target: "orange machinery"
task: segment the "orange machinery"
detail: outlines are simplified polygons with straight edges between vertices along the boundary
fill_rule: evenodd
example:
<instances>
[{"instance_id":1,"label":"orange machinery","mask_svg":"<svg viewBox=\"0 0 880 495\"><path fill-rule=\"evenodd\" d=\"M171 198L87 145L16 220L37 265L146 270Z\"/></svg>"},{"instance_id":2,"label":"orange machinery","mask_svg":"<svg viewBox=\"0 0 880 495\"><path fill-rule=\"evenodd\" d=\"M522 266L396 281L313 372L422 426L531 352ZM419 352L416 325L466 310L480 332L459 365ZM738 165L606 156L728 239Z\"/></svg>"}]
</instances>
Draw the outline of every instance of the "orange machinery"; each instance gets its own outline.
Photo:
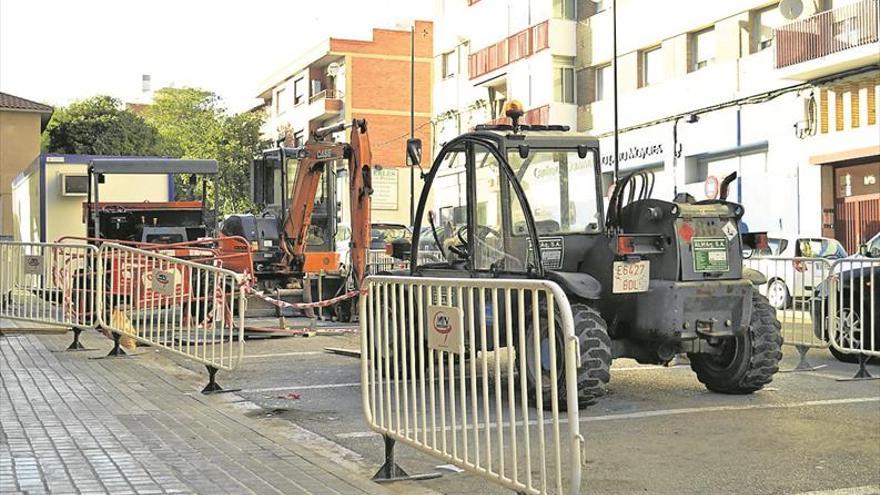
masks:
<instances>
[{"instance_id":1,"label":"orange machinery","mask_svg":"<svg viewBox=\"0 0 880 495\"><path fill-rule=\"evenodd\" d=\"M253 260L253 276L257 289L277 297L302 295L303 299L315 299L312 290L307 297L303 291L305 279L321 273L322 283L316 299L328 299L346 290L350 273L355 286L359 285L365 273L370 230L371 165L372 159L366 120L355 119L350 123L343 123L316 130L302 146L292 148L281 146L263 152L252 167L251 194L261 214L236 214L227 216L221 229L223 235L244 237L250 243ZM335 244L338 205L335 184L336 163L346 161L345 173L348 177L351 214L351 261L347 263L348 273L343 273ZM333 135L350 128L349 143L334 142Z\"/></svg>"}]
</instances>

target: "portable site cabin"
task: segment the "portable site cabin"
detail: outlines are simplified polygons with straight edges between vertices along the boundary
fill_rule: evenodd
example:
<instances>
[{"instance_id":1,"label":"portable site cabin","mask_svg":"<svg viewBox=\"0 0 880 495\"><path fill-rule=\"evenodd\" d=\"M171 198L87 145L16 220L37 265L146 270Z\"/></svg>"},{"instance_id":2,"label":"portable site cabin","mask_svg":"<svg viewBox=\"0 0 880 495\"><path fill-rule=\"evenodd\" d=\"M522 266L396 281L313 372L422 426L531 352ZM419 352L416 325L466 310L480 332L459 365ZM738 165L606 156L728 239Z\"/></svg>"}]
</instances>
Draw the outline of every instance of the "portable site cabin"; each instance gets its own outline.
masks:
<instances>
[{"instance_id":1,"label":"portable site cabin","mask_svg":"<svg viewBox=\"0 0 880 495\"><path fill-rule=\"evenodd\" d=\"M14 239L18 241L33 242L51 242L67 236L86 237L87 231L83 213L83 204L87 199L89 183L88 166L92 160L104 158L128 158L90 155L41 154L33 163L13 180L12 190ZM100 191L101 202L158 202L173 201L175 195L173 174L119 174L105 176Z\"/></svg>"}]
</instances>

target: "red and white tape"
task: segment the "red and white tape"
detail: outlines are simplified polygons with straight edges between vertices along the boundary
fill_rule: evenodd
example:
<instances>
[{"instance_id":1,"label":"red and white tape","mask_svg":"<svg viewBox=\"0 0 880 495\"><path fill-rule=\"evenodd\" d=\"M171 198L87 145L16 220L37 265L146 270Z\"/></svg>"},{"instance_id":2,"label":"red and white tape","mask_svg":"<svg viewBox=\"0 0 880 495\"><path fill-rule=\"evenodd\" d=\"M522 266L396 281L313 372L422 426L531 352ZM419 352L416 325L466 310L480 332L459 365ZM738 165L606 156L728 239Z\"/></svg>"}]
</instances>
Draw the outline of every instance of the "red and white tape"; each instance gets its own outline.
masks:
<instances>
[{"instance_id":1,"label":"red and white tape","mask_svg":"<svg viewBox=\"0 0 880 495\"><path fill-rule=\"evenodd\" d=\"M329 307L345 300L353 298L362 293L366 293L366 289L351 291L339 296L330 299L308 303L290 303L270 297L257 290L250 285L246 285L245 290L256 297L268 303L280 308L303 309L313 309Z\"/></svg>"}]
</instances>

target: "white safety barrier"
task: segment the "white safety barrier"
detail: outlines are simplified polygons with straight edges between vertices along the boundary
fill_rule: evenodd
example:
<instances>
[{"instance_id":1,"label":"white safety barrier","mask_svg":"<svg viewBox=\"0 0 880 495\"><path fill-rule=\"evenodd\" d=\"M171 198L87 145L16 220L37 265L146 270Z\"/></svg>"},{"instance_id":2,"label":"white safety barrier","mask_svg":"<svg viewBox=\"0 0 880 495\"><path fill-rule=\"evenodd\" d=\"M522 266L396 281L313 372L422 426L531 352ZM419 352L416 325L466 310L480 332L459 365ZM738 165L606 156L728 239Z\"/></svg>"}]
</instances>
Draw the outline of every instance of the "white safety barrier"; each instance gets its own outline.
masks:
<instances>
[{"instance_id":1,"label":"white safety barrier","mask_svg":"<svg viewBox=\"0 0 880 495\"><path fill-rule=\"evenodd\" d=\"M228 270L120 245L106 243L101 246L99 257L101 262L100 291L104 299L101 325L119 335L129 336L140 342L167 350L206 365L210 371L234 369L242 359L244 342L245 290L240 275Z\"/></svg>"},{"instance_id":2,"label":"white safety barrier","mask_svg":"<svg viewBox=\"0 0 880 495\"><path fill-rule=\"evenodd\" d=\"M409 260L401 260L394 258L385 252L385 250L372 249L368 251L367 262L367 275L374 275L394 270L408 269L410 266ZM419 253L420 264L431 263L442 261L446 259L440 251L428 251Z\"/></svg>"},{"instance_id":3,"label":"white safety barrier","mask_svg":"<svg viewBox=\"0 0 880 495\"><path fill-rule=\"evenodd\" d=\"M578 342L574 335L571 310L567 297L555 283L543 280L453 279L383 276L370 276L365 282L366 294L360 301L362 400L368 426L389 440L398 441L520 493L579 493L584 441L580 433L577 391Z\"/></svg>"},{"instance_id":4,"label":"white safety barrier","mask_svg":"<svg viewBox=\"0 0 880 495\"><path fill-rule=\"evenodd\" d=\"M876 318L880 303L880 292L876 286L880 281L880 260L863 258L847 258L833 262L833 282L828 289L820 295L827 298L829 309L826 327L828 338L833 349L844 354L858 355L867 358L880 356L880 327Z\"/></svg>"},{"instance_id":5,"label":"white safety barrier","mask_svg":"<svg viewBox=\"0 0 880 495\"><path fill-rule=\"evenodd\" d=\"M823 348L829 345L822 332L817 333L814 328L817 323L821 325L826 319L828 308L816 296L816 291L822 283L828 280L832 273L832 263L824 258L791 258L754 256L743 261L744 267L755 269L763 274L767 279L767 283L758 287L759 292L767 297L769 302L777 311L776 315L782 326L784 343L805 348Z\"/></svg>"},{"instance_id":6,"label":"white safety barrier","mask_svg":"<svg viewBox=\"0 0 880 495\"><path fill-rule=\"evenodd\" d=\"M0 319L21 320L53 326L60 326L82 330L96 327L99 322L101 298L97 296L98 250L94 246L77 244L47 243L0 242Z\"/></svg>"}]
</instances>

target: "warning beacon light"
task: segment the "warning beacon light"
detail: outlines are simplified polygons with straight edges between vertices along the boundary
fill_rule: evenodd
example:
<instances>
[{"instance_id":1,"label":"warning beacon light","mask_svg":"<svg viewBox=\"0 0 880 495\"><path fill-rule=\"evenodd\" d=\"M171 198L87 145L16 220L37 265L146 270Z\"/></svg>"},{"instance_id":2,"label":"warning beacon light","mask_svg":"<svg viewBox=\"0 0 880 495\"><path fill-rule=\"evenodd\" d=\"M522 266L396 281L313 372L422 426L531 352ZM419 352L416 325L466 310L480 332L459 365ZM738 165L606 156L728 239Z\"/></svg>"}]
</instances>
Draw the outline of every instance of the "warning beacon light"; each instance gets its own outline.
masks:
<instances>
[{"instance_id":1,"label":"warning beacon light","mask_svg":"<svg viewBox=\"0 0 880 495\"><path fill-rule=\"evenodd\" d=\"M503 109L506 116L511 119L513 127L516 129L519 127L519 120L524 114L523 106L521 102L515 99L511 99L505 103Z\"/></svg>"}]
</instances>

